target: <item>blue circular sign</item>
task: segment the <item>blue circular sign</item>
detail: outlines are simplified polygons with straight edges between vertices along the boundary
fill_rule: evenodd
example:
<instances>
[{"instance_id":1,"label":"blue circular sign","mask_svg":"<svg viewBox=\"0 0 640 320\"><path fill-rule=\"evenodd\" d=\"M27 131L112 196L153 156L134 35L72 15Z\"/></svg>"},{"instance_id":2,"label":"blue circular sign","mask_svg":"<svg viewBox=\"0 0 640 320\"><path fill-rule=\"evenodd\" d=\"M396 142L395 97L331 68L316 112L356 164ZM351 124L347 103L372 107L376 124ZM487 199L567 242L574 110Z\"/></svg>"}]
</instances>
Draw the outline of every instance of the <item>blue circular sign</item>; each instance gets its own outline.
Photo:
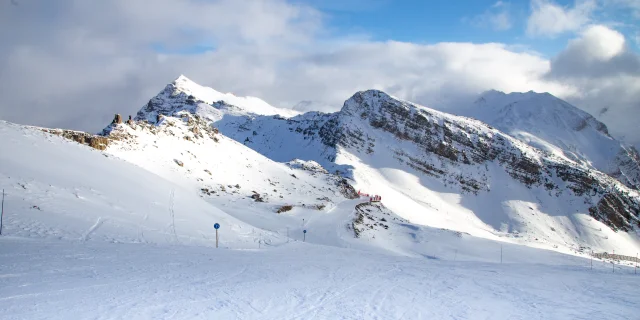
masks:
<instances>
[{"instance_id":1,"label":"blue circular sign","mask_svg":"<svg viewBox=\"0 0 640 320\"><path fill-rule=\"evenodd\" d=\"M303 229L303 233L307 233L307 232L306 228L304 231Z\"/></svg>"},{"instance_id":2,"label":"blue circular sign","mask_svg":"<svg viewBox=\"0 0 640 320\"><path fill-rule=\"evenodd\" d=\"M221 226L217 223L215 223L214 226L215 229L219 229L220 227Z\"/></svg>"}]
</instances>

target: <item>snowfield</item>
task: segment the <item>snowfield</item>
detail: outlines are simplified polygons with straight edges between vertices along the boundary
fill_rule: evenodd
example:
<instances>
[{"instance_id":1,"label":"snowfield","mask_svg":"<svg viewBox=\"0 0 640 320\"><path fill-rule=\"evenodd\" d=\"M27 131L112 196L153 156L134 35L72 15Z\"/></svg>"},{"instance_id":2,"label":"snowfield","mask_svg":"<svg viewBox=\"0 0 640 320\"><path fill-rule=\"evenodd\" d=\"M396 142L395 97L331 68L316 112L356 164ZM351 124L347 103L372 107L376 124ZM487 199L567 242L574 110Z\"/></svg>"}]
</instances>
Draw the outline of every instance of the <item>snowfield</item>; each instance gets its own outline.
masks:
<instances>
[{"instance_id":1,"label":"snowfield","mask_svg":"<svg viewBox=\"0 0 640 320\"><path fill-rule=\"evenodd\" d=\"M3 229L0 238L0 319L637 319L640 315L640 276L632 262L590 259L589 250L613 251L634 256L640 247L637 231L617 232L587 214L585 202L572 196L552 197L550 192L524 186L511 178L497 162L479 166L490 192L471 194L462 192L455 181L428 176L398 160L397 150L415 154L425 151L407 141L399 141L387 132L371 130L361 114L340 119L347 128L364 131L367 141L375 141L375 153L357 147L326 146L315 133L327 120L327 115L280 110L256 98L241 98L196 85L181 76L139 112L135 121L107 126L108 145L102 151L77 142L39 128L0 122L0 188L5 190ZM479 121L431 112L435 119L457 121L475 130L484 130ZM478 172L432 157L433 164L479 178ZM382 196L382 203L370 203L368 196L359 196L355 190ZM512 139L523 152L535 152L523 142ZM220 223L218 249L214 223Z\"/></svg>"},{"instance_id":2,"label":"snowfield","mask_svg":"<svg viewBox=\"0 0 640 320\"><path fill-rule=\"evenodd\" d=\"M449 319L637 319L640 277L625 268L612 273L610 264L595 263L591 271L587 260L556 256L565 262L560 265L521 263L494 263L399 257L376 253L294 242L279 248L240 250L141 244L111 244L100 242L83 243L51 240L32 240L4 237L0 241L0 309L3 319ZM507 258L519 252L506 252Z\"/></svg>"}]
</instances>

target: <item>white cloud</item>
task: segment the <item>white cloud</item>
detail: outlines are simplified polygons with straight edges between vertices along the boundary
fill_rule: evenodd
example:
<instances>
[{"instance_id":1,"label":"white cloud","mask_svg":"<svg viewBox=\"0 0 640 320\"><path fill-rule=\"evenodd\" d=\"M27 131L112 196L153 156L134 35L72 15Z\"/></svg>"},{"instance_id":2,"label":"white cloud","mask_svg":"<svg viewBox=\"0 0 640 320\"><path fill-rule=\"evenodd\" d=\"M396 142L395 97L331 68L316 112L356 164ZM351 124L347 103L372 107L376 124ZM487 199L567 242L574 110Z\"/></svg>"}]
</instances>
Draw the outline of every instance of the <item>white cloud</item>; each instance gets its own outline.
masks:
<instances>
[{"instance_id":1,"label":"white cloud","mask_svg":"<svg viewBox=\"0 0 640 320\"><path fill-rule=\"evenodd\" d=\"M589 59L593 59L603 61L609 60L614 57L622 53L625 48L625 39L622 34L605 26L599 25L594 25L586 29L578 39L571 40L566 50L575 51L575 54L580 54L584 55Z\"/></svg>"},{"instance_id":2,"label":"white cloud","mask_svg":"<svg viewBox=\"0 0 640 320\"><path fill-rule=\"evenodd\" d=\"M176 76L183 74L202 84L240 95L258 96L277 106L290 107L304 100L313 101L315 106L327 106L326 111L339 109L343 101L359 90L374 88L385 90L391 94L441 109L457 104L485 90L492 89L507 91L545 91L583 103L589 108L605 100L611 108L607 115L616 128L620 122L621 132L640 141L640 133L625 124L631 118L623 114L633 109L633 95L640 96L636 75L629 72L633 56L625 49L620 49L620 37L615 31L594 27L569 44L564 53L551 60L532 52L501 44L444 43L418 44L391 41L379 42L361 38L331 36L323 24L322 14L312 8L283 1L243 1L157 0L152 3L123 0L93 2L81 0L33 1L12 6L6 2L0 4L0 86L0 118L21 123L98 131L110 121L114 113L133 114ZM200 44L213 45L214 50L192 55L162 54L153 51L150 45L159 43L176 49ZM578 71L599 69L600 85ZM570 62L591 61L588 68ZM590 55L581 61L580 51L589 50Z\"/></svg>"},{"instance_id":3,"label":"white cloud","mask_svg":"<svg viewBox=\"0 0 640 320\"><path fill-rule=\"evenodd\" d=\"M480 27L488 27L494 30L498 31L502 31L511 29L513 24L510 12L510 4L502 1L498 1L483 13L474 17L470 21L473 26Z\"/></svg>"},{"instance_id":4,"label":"white cloud","mask_svg":"<svg viewBox=\"0 0 640 320\"><path fill-rule=\"evenodd\" d=\"M577 31L590 22L593 11L597 8L597 4L595 0L576 0L574 7L563 7L559 5L552 0L531 0L531 8L532 12L527 22L527 34L531 36L555 36L567 32Z\"/></svg>"},{"instance_id":5,"label":"white cloud","mask_svg":"<svg viewBox=\"0 0 640 320\"><path fill-rule=\"evenodd\" d=\"M577 38L570 41L566 48L552 60L551 69L546 78L555 81L571 84L577 90L572 94L568 94L564 97L575 103L593 115L598 115L598 111L605 107L609 108L608 112L602 116L604 121L610 124L610 131L616 136L624 136L632 142L640 142L640 128L637 124L636 115L640 114L640 103L637 98L640 94L640 55L629 50L622 34L605 26L595 25L587 28Z\"/></svg>"}]
</instances>

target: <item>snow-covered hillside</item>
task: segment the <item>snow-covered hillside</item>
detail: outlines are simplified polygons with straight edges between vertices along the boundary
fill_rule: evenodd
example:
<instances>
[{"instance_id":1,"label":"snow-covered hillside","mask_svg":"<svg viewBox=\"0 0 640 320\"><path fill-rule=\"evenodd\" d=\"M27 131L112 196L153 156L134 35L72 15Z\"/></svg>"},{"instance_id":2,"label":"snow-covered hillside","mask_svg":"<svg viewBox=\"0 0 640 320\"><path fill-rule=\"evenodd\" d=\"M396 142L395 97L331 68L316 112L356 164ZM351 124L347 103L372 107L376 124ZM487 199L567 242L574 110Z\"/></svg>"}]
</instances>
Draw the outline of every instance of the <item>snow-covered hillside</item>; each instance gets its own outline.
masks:
<instances>
[{"instance_id":1,"label":"snow-covered hillside","mask_svg":"<svg viewBox=\"0 0 640 320\"><path fill-rule=\"evenodd\" d=\"M639 224L640 195L607 175L579 164L572 159L544 152L476 120L446 114L389 96L382 92L373 90L358 93L348 100L340 112L332 114L313 112L291 117L287 114L263 115L225 101L208 104L198 96L188 97L176 83L170 85L139 112L136 119L156 123L159 114L177 118L186 113L194 114L213 123L222 134L274 161L283 163L297 159L316 162L331 172L338 172L352 179L356 189L383 196L383 203L397 215L414 223L465 232L477 236L563 251L598 250L615 250L619 252L634 252L639 245L637 232Z\"/></svg>"},{"instance_id":2,"label":"snow-covered hillside","mask_svg":"<svg viewBox=\"0 0 640 320\"><path fill-rule=\"evenodd\" d=\"M470 116L489 124L510 135L535 147L583 166L596 169L614 177L630 187L640 190L640 156L636 149L612 138L609 134L606 126L587 113L548 93L538 93L532 92L507 94L496 91L488 91L481 95L471 107L459 110L462 114Z\"/></svg>"},{"instance_id":3,"label":"snow-covered hillside","mask_svg":"<svg viewBox=\"0 0 640 320\"><path fill-rule=\"evenodd\" d=\"M356 93L338 114L310 113L295 115L275 109L267 111L194 96L208 89L185 94L185 88L200 88L180 77L128 122L118 117L99 135L60 129L29 127L0 121L0 188L6 191L0 253L0 312L2 319L305 319L312 318L343 319L564 319L568 318L631 319L637 310L637 279L631 262L588 259L588 249L633 255L638 248L636 194L605 174L575 167L564 159L547 155L477 121L441 113L373 91ZM357 191L383 196L381 203L371 202ZM215 249L214 223L220 223L220 248ZM593 216L619 229L617 233Z\"/></svg>"},{"instance_id":4,"label":"snow-covered hillside","mask_svg":"<svg viewBox=\"0 0 640 320\"><path fill-rule=\"evenodd\" d=\"M234 218L198 197L197 193L172 182L170 176L161 176L96 150L39 130L0 121L0 150L10 151L0 153L0 184L7 194L4 206L5 213L3 233L14 236L76 240L82 241L99 239L116 242L142 242L180 244L215 245L212 241L212 225L217 222L234 231L220 245L238 247L254 247L254 228ZM275 239L277 235L266 235Z\"/></svg>"}]
</instances>

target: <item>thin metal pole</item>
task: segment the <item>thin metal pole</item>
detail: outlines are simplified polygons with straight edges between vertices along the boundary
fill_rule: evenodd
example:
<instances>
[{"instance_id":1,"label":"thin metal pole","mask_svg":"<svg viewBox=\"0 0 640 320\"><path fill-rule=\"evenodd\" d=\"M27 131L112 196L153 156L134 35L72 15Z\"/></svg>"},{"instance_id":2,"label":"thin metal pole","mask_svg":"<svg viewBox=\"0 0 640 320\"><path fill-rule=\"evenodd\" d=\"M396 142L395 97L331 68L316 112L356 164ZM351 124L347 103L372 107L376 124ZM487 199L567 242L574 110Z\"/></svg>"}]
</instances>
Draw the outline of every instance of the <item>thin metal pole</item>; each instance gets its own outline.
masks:
<instances>
[{"instance_id":1,"label":"thin metal pole","mask_svg":"<svg viewBox=\"0 0 640 320\"><path fill-rule=\"evenodd\" d=\"M218 248L218 229L216 229L216 248Z\"/></svg>"},{"instance_id":2,"label":"thin metal pole","mask_svg":"<svg viewBox=\"0 0 640 320\"><path fill-rule=\"evenodd\" d=\"M3 221L4 206L4 202L5 194L4 189L2 189L2 203L0 211L0 235L2 235Z\"/></svg>"},{"instance_id":3,"label":"thin metal pole","mask_svg":"<svg viewBox=\"0 0 640 320\"><path fill-rule=\"evenodd\" d=\"M636 255L636 264L634 270L634 274L637 274L638 264L638 252Z\"/></svg>"},{"instance_id":4,"label":"thin metal pole","mask_svg":"<svg viewBox=\"0 0 640 320\"><path fill-rule=\"evenodd\" d=\"M593 268L593 252L592 250L590 260L590 265L592 271Z\"/></svg>"},{"instance_id":5,"label":"thin metal pole","mask_svg":"<svg viewBox=\"0 0 640 320\"><path fill-rule=\"evenodd\" d=\"M503 248L501 244L501 249L500 262L502 265L503 259Z\"/></svg>"}]
</instances>

